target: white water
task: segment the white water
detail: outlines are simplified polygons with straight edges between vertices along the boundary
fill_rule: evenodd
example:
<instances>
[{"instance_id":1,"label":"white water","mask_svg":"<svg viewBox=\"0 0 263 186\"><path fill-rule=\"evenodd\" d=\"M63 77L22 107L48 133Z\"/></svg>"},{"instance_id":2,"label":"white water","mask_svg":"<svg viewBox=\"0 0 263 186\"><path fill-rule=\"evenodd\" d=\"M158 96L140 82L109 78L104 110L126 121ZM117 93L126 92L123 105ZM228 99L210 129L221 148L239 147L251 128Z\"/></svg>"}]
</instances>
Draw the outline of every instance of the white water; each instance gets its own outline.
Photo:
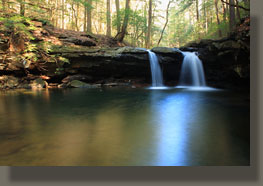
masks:
<instances>
[{"instance_id":1,"label":"white water","mask_svg":"<svg viewBox=\"0 0 263 186\"><path fill-rule=\"evenodd\" d=\"M179 82L179 86L188 86L201 87L205 87L206 85L204 72L202 62L198 57L195 52L183 52L184 56L183 64L182 65L180 78Z\"/></svg>"},{"instance_id":2,"label":"white water","mask_svg":"<svg viewBox=\"0 0 263 186\"><path fill-rule=\"evenodd\" d=\"M152 82L152 87L163 87L163 76L159 63L158 59L155 53L150 51L151 50L147 50L149 54L150 66L151 66Z\"/></svg>"}]
</instances>

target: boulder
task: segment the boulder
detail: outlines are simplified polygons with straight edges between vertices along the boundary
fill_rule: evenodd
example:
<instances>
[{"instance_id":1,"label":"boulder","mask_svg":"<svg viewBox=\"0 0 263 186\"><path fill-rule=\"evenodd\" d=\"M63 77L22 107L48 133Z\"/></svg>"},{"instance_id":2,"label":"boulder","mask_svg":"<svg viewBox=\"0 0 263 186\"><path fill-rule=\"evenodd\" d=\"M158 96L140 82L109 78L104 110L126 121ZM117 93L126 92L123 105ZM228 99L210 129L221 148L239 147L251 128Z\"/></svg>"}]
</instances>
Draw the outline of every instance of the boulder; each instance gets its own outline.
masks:
<instances>
[{"instance_id":1,"label":"boulder","mask_svg":"<svg viewBox=\"0 0 263 186\"><path fill-rule=\"evenodd\" d=\"M19 84L19 79L13 76L0 76L0 86L1 84L0 88L3 89L7 89L5 88L10 89L17 88L17 87Z\"/></svg>"},{"instance_id":2,"label":"boulder","mask_svg":"<svg viewBox=\"0 0 263 186\"><path fill-rule=\"evenodd\" d=\"M34 80L31 84L32 89L40 89L44 88L48 86L48 83L41 78L38 78Z\"/></svg>"},{"instance_id":3,"label":"boulder","mask_svg":"<svg viewBox=\"0 0 263 186\"><path fill-rule=\"evenodd\" d=\"M147 49L143 48L135 47L129 47L125 46L127 47L121 47L117 49L117 53L120 54L130 53L133 54L145 54L147 53Z\"/></svg>"},{"instance_id":4,"label":"boulder","mask_svg":"<svg viewBox=\"0 0 263 186\"><path fill-rule=\"evenodd\" d=\"M181 51L176 48L161 47L155 47L150 50L155 53L168 54L175 54L179 53L180 55Z\"/></svg>"}]
</instances>

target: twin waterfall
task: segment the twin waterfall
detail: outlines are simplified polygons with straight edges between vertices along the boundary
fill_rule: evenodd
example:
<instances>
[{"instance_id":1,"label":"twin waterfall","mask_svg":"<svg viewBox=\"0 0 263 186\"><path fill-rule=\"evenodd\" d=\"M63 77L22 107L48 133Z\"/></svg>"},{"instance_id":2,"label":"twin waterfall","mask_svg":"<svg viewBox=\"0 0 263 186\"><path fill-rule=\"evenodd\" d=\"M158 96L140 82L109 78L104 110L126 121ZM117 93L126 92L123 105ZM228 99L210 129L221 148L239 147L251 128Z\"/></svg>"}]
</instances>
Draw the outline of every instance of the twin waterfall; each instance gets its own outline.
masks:
<instances>
[{"instance_id":1,"label":"twin waterfall","mask_svg":"<svg viewBox=\"0 0 263 186\"><path fill-rule=\"evenodd\" d=\"M206 85L204 72L202 63L200 59L198 57L195 52L182 52L184 56L183 65L182 63L181 73L179 81L179 86L184 86L205 87ZM157 57L155 53L150 51L151 50L146 50L148 51L151 69L152 79L152 87L163 87L163 77L159 62Z\"/></svg>"},{"instance_id":2,"label":"twin waterfall","mask_svg":"<svg viewBox=\"0 0 263 186\"><path fill-rule=\"evenodd\" d=\"M151 66L152 82L152 87L163 87L163 76L160 66L158 59L155 53L150 51L151 50L147 50L149 54L150 66Z\"/></svg>"},{"instance_id":3,"label":"twin waterfall","mask_svg":"<svg viewBox=\"0 0 263 186\"><path fill-rule=\"evenodd\" d=\"M180 86L196 86L194 87L206 86L205 77L202 63L200 59L198 57L195 52L183 52L184 58L182 65L180 78L179 83Z\"/></svg>"}]
</instances>

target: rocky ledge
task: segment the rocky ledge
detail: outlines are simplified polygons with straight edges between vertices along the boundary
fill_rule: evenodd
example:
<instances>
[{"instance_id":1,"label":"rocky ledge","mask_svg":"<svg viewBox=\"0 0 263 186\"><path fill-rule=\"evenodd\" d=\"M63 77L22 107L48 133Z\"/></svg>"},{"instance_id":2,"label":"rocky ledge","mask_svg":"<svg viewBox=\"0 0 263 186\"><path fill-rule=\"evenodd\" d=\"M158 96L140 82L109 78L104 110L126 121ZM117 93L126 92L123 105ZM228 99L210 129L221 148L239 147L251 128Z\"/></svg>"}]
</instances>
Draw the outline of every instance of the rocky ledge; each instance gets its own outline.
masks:
<instances>
[{"instance_id":1,"label":"rocky ledge","mask_svg":"<svg viewBox=\"0 0 263 186\"><path fill-rule=\"evenodd\" d=\"M18 61L11 55L6 56L4 45L0 46L0 53L3 53L0 57L0 89L25 88L49 88L58 87L62 88L71 87L94 88L105 86L129 86L134 87L149 86L151 83L151 75L149 59L147 50L143 48L127 47L118 47L114 46L110 47L92 46L76 46L75 40L69 39L65 36L56 36L63 44L55 46L49 54L55 56L59 60L44 62L46 61L38 62L42 65L37 67L34 63L28 64L24 61ZM182 52L187 51L196 52L203 63L206 78L208 86L223 88L237 89L242 88L249 90L250 72L249 19L245 19L241 25L240 30L234 32L228 37L218 40L202 40L198 42L193 42L183 47L179 48L156 47L151 50L157 55L163 72L165 84L169 86L177 86L184 56ZM63 42L72 42L74 46L70 45Z\"/></svg>"},{"instance_id":2,"label":"rocky ledge","mask_svg":"<svg viewBox=\"0 0 263 186\"><path fill-rule=\"evenodd\" d=\"M125 47L101 48L76 48L61 46L52 51L52 54L68 60L68 62L63 61L51 62L47 62L42 68L45 70L40 71L32 64L27 68L19 63L15 63L11 60L0 67L0 73L3 75L1 80L2 88L20 88L22 84L27 84L29 88L35 79L41 79L47 83L47 87L59 87L63 88L68 87L85 87L112 86L131 86L135 87L142 86L149 86L151 82L151 73L148 54L147 50L143 48ZM165 79L170 82L179 78L174 76L180 72L180 67L183 59L183 55L181 51L164 47L159 47L151 49L157 54L160 63L164 71ZM6 80L8 75L14 76L23 78L18 78L18 84L11 84ZM25 70L31 73L31 77L25 74Z\"/></svg>"}]
</instances>

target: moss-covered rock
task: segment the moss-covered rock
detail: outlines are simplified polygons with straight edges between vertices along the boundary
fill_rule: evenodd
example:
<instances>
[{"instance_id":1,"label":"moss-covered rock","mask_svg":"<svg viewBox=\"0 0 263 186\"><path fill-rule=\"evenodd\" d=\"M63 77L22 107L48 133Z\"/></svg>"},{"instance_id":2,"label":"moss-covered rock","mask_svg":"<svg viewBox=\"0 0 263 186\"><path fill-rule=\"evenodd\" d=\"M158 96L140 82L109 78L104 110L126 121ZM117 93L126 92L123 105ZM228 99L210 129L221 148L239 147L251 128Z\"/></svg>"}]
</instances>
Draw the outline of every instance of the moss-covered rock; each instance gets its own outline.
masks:
<instances>
[{"instance_id":1,"label":"moss-covered rock","mask_svg":"<svg viewBox=\"0 0 263 186\"><path fill-rule=\"evenodd\" d=\"M152 52L159 53L167 54L182 53L180 51L174 48L162 47L155 47L151 49Z\"/></svg>"},{"instance_id":2,"label":"moss-covered rock","mask_svg":"<svg viewBox=\"0 0 263 186\"><path fill-rule=\"evenodd\" d=\"M19 84L19 79L13 76L0 76L0 88L3 89L10 89L17 88L17 87Z\"/></svg>"},{"instance_id":3,"label":"moss-covered rock","mask_svg":"<svg viewBox=\"0 0 263 186\"><path fill-rule=\"evenodd\" d=\"M48 83L42 79L40 78L38 78L34 80L31 84L32 89L40 89L44 88L48 86Z\"/></svg>"}]
</instances>

